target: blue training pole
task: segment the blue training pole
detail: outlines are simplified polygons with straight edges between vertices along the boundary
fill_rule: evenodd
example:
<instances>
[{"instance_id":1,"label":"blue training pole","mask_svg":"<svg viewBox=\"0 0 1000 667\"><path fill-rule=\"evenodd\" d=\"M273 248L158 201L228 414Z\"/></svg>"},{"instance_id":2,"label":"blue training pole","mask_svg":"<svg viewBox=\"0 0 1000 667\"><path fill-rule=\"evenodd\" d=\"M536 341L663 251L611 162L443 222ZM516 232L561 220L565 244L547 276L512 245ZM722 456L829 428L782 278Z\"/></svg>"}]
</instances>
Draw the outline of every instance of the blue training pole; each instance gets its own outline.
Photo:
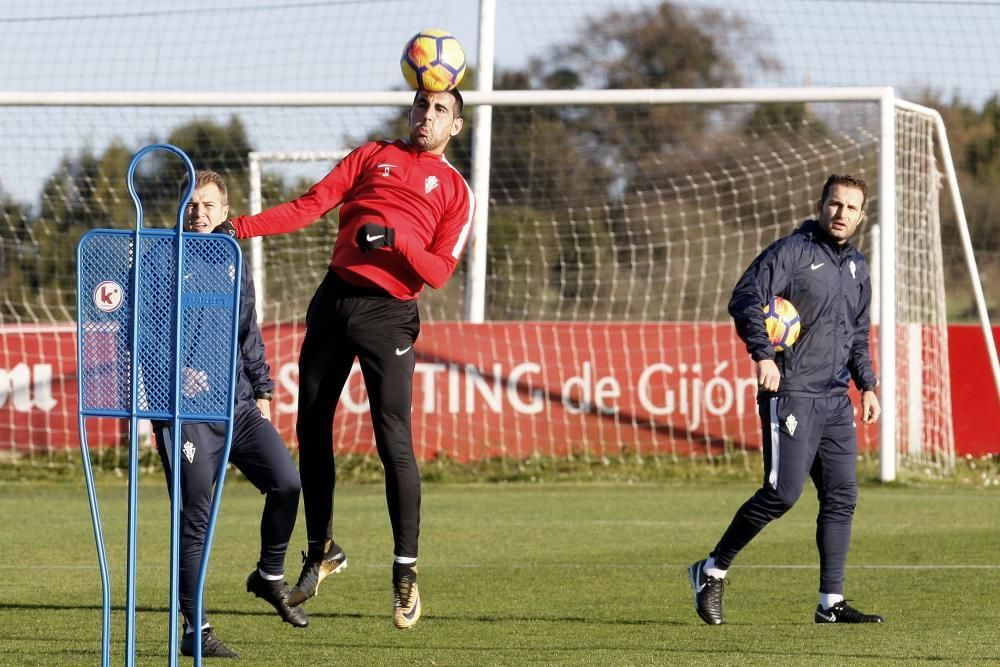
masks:
<instances>
[{"instance_id":1,"label":"blue training pole","mask_svg":"<svg viewBox=\"0 0 1000 667\"><path fill-rule=\"evenodd\" d=\"M111 609L111 590L104 536L91 461L87 425L93 417L127 418L130 413L129 395L123 389L123 379L131 374L131 366L128 354L132 332L130 314L133 235L125 230L98 230L86 233L80 240L77 250L77 332L78 422L84 471L102 583L102 666L110 665Z\"/></svg>"},{"instance_id":2,"label":"blue training pole","mask_svg":"<svg viewBox=\"0 0 1000 667\"><path fill-rule=\"evenodd\" d=\"M136 154L129 172L129 190L136 204L138 224L137 233L153 237L151 243L169 247L169 262L172 266L169 295L164 291L162 270L153 249L138 251L140 280L137 288L140 304L137 314L150 313L136 320L137 344L135 359L156 358L157 354L146 349L162 350L162 339L169 338L172 348L170 368L158 368L169 381L169 409L167 415L158 417L170 421L169 459L171 463L171 569L169 638L171 667L176 664L176 624L179 583L179 524L181 504L182 435L184 423L193 422L223 422L227 428L220 473L217 477L196 589L195 618L188 621L192 624L194 664L201 664L201 619L203 615L203 585L224 479L224 468L230 451L234 401L242 257L238 244L227 235L183 232L184 210L194 190L194 170L183 152L168 144L154 144ZM182 157L188 170L188 186L177 214L177 224L173 230L142 230L141 208L133 183L135 164L147 151L165 150ZM181 381L182 373L195 369L207 378L207 391L186 393ZM162 300L171 301L169 330L143 329L151 323L162 319ZM139 417L157 418L157 414L145 415Z\"/></svg>"},{"instance_id":3,"label":"blue training pole","mask_svg":"<svg viewBox=\"0 0 1000 667\"><path fill-rule=\"evenodd\" d=\"M126 665L135 665L138 507L138 425L143 418L171 424L168 456L171 462L171 516L169 665L177 665L177 618L178 614L181 426L188 421L226 423L226 440L214 492L210 521L200 568L196 603L199 627L203 611L202 590L231 445L242 259L238 244L228 236L183 232L184 212L194 190L194 168L185 153L170 144L152 144L135 153L128 168L127 184L136 209L135 231L96 229L84 234L78 247L78 358L80 443L102 583L102 667L110 666L111 595L106 553L86 430L88 417L113 417L129 421L128 532L126 576ZM167 151L181 158L188 173L188 187L179 206L175 229L146 228L134 178L139 160L152 151ZM200 396L184 395L181 384L182 369L197 368L208 377L211 390ZM201 641L194 641L195 665L201 664ZM188 256L200 259L202 271L190 270Z\"/></svg>"},{"instance_id":4,"label":"blue training pole","mask_svg":"<svg viewBox=\"0 0 1000 667\"><path fill-rule=\"evenodd\" d=\"M179 511L180 503L175 501L180 495L180 470L177 464L180 447L178 409L180 362L178 351L180 338L178 310L183 249L182 236L184 211L194 189L194 168L186 154L170 144L152 144L138 151L133 157L129 165L126 180L129 193L134 203L136 223L135 232L138 241L145 233L142 203L135 187L135 171L141 159L147 154L157 151L168 151L180 157L187 171L188 187L177 210L177 224L172 233L176 238L174 243L175 261L174 281L178 288L171 314L173 325L172 379L170 412L173 419L171 450L171 464L170 495L171 499L169 608L168 629L169 667L177 666L177 633L176 620L178 612L179 570ZM130 601L127 629L127 654L134 661L134 632L129 632L134 622L134 598L128 596L135 593L135 525L133 518L136 508L131 492L129 502L129 545L128 578L129 586L127 597ZM144 294L140 283L141 271L137 270L135 274L134 292L140 300ZM142 340L138 334L134 340L132 359L139 359ZM135 398L139 393L139 373L132 373L132 394ZM139 332L139 307L133 309L134 331ZM144 248L136 248L137 265L142 262ZM133 411L132 420L136 420L137 413ZM130 465L130 489L132 469Z\"/></svg>"}]
</instances>

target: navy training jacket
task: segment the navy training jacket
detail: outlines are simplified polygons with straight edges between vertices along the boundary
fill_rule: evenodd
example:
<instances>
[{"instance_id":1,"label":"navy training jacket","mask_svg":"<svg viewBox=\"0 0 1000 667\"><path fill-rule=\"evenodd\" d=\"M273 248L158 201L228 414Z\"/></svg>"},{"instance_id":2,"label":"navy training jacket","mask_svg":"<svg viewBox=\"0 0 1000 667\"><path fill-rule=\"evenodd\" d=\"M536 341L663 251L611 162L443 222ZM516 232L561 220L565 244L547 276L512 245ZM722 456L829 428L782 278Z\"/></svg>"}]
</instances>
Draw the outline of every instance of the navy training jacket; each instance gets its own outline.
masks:
<instances>
[{"instance_id":1,"label":"navy training jacket","mask_svg":"<svg viewBox=\"0 0 1000 667\"><path fill-rule=\"evenodd\" d=\"M867 264L862 254L850 242L838 247L824 234L815 220L807 220L791 234L772 243L752 262L735 286L728 308L740 337L744 341L753 360L774 359L781 373L781 381L777 392L758 392L761 400L773 395L830 396L846 394L850 379L862 390L873 390L877 384L869 352L870 309L872 288ZM801 318L802 330L796 343L782 352L775 352L768 339L763 308L773 296L782 296L795 306Z\"/></svg>"},{"instance_id":2,"label":"navy training jacket","mask_svg":"<svg viewBox=\"0 0 1000 667\"><path fill-rule=\"evenodd\" d=\"M236 361L236 381L234 391L234 415L250 409L256 410L255 396L265 392L273 392L274 383L270 376L270 369L265 357L265 349L255 313L255 289L245 257L242 263L237 339L239 350ZM162 373L168 372L165 362L169 355L169 346L165 338L159 346L154 343L140 348L140 374L143 367ZM158 298L169 299L169 291L173 289L168 282L151 287L161 290ZM154 254L146 261L162 261L169 266L173 259L161 258ZM160 427L166 423L155 421L153 426Z\"/></svg>"},{"instance_id":3,"label":"navy training jacket","mask_svg":"<svg viewBox=\"0 0 1000 667\"><path fill-rule=\"evenodd\" d=\"M247 263L244 258L242 273L238 335L240 350L237 361L236 385L234 394L236 414L248 406L256 409L255 396L265 392L272 392L275 386L269 374L270 370L265 357L265 348L256 318L255 305L255 290Z\"/></svg>"}]
</instances>

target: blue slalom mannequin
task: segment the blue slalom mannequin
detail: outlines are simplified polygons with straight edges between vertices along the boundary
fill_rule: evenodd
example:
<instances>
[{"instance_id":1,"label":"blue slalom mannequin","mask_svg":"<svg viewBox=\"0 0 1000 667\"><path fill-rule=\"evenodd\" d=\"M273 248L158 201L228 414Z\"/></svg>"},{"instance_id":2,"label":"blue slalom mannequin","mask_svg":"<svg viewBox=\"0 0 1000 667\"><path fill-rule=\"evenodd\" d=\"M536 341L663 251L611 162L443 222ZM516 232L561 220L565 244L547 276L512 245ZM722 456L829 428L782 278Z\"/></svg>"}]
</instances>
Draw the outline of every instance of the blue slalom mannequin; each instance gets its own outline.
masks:
<instances>
[{"instance_id":1,"label":"blue slalom mannequin","mask_svg":"<svg viewBox=\"0 0 1000 667\"><path fill-rule=\"evenodd\" d=\"M216 477L211 513L199 571L196 618L203 613L203 588L232 439L240 288L242 264L239 245L226 235L183 232L184 212L194 190L194 169L186 153L169 144L152 144L138 151L129 163L127 183L136 211L135 230L94 229L83 235L77 248L79 424L82 456L102 582L102 666L110 666L111 595L106 553L94 481L86 426L88 417L128 419L129 445L127 570L126 583L126 665L135 665L136 560L138 487L138 424L145 419L172 423L171 461L181 457L181 423L189 421L226 423L224 450ZM181 158L187 170L188 184L177 211L177 226L172 230L144 226L142 205L134 183L136 167L145 154L164 150ZM179 560L180 466L173 464L171 473L169 665L177 665L177 635ZM194 664L201 664L201 641L195 641Z\"/></svg>"}]
</instances>

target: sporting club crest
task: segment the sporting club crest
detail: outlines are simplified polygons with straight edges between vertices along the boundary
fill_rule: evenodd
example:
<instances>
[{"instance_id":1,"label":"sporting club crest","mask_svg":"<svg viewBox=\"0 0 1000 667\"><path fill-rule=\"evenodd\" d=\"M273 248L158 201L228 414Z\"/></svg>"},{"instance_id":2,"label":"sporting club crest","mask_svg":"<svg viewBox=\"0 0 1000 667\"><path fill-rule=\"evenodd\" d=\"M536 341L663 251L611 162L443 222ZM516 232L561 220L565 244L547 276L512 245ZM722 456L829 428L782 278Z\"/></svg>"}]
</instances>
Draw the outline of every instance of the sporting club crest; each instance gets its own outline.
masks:
<instances>
[{"instance_id":1,"label":"sporting club crest","mask_svg":"<svg viewBox=\"0 0 1000 667\"><path fill-rule=\"evenodd\" d=\"M182 451L185 457L189 463L193 463L194 458L196 450L195 446L191 441L187 441L183 444Z\"/></svg>"}]
</instances>

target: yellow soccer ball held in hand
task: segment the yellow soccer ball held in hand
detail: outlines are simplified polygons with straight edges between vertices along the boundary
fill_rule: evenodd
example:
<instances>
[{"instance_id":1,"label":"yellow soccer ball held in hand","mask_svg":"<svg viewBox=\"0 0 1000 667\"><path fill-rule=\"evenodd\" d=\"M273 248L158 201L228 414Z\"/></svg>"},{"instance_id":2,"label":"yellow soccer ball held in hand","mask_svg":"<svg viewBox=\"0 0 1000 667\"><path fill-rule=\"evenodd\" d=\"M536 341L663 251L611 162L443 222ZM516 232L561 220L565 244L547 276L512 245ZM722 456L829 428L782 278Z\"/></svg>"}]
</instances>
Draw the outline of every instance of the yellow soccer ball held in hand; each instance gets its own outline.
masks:
<instances>
[{"instance_id":1,"label":"yellow soccer ball held in hand","mask_svg":"<svg viewBox=\"0 0 1000 667\"><path fill-rule=\"evenodd\" d=\"M765 321L769 339L775 351L784 351L795 343L801 331L801 319L794 305L790 301L776 295L763 308L765 315Z\"/></svg>"}]
</instances>

